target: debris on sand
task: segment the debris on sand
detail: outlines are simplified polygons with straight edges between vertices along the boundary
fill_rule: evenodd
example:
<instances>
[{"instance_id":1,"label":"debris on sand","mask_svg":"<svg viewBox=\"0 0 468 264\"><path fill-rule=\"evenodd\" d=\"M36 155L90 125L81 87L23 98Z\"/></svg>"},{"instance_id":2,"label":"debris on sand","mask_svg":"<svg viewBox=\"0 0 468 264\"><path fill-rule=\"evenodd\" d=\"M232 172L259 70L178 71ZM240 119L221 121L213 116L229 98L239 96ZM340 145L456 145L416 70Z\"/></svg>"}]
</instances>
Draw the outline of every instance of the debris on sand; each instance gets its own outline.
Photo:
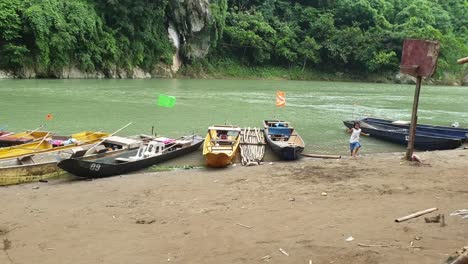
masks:
<instances>
[{"instance_id":1,"label":"debris on sand","mask_svg":"<svg viewBox=\"0 0 468 264\"><path fill-rule=\"evenodd\" d=\"M244 225L240 223L236 223L236 225L249 229L253 229L252 228L251 226Z\"/></svg>"},{"instance_id":2,"label":"debris on sand","mask_svg":"<svg viewBox=\"0 0 468 264\"><path fill-rule=\"evenodd\" d=\"M154 219L149 220L139 219L138 221L137 219L135 223L138 224L152 224L156 222L156 220Z\"/></svg>"},{"instance_id":3,"label":"debris on sand","mask_svg":"<svg viewBox=\"0 0 468 264\"><path fill-rule=\"evenodd\" d=\"M468 219L468 209L460 209L462 210L457 210L451 213L450 216L460 216L465 219Z\"/></svg>"},{"instance_id":4,"label":"debris on sand","mask_svg":"<svg viewBox=\"0 0 468 264\"><path fill-rule=\"evenodd\" d=\"M12 244L12 242L6 238L4 239L3 240L3 250L6 251L10 249Z\"/></svg>"},{"instance_id":5,"label":"debris on sand","mask_svg":"<svg viewBox=\"0 0 468 264\"><path fill-rule=\"evenodd\" d=\"M426 223L439 223L441 218L441 217L440 213L439 215L432 217L425 217L424 219Z\"/></svg>"},{"instance_id":6,"label":"debris on sand","mask_svg":"<svg viewBox=\"0 0 468 264\"><path fill-rule=\"evenodd\" d=\"M435 211L439 209L437 208L432 208L428 209L411 214L397 219L396 218L395 222L401 222L414 218L421 216L425 214L427 214Z\"/></svg>"},{"instance_id":7,"label":"debris on sand","mask_svg":"<svg viewBox=\"0 0 468 264\"><path fill-rule=\"evenodd\" d=\"M281 248L279 248L279 251L286 256L289 256L289 253L288 253L284 250Z\"/></svg>"}]
</instances>

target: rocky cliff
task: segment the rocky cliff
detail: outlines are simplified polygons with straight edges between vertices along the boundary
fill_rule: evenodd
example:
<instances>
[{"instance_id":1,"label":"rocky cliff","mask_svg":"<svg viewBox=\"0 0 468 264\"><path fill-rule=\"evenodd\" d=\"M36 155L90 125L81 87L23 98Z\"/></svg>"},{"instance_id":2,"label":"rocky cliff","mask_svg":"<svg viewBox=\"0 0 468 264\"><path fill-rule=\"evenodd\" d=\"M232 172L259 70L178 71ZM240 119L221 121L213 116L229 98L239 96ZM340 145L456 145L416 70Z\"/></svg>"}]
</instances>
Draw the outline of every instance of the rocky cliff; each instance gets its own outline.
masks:
<instances>
[{"instance_id":1,"label":"rocky cliff","mask_svg":"<svg viewBox=\"0 0 468 264\"><path fill-rule=\"evenodd\" d=\"M195 59L205 57L209 52L211 46L211 42L216 40L211 36L216 36L217 33L212 14L209 0L170 0L166 9L166 19L167 23L166 32L175 49L171 65L162 62L155 65L151 71L147 72L138 67L133 67L133 69L122 69L114 67L103 72L85 72L81 70L73 65L69 65L47 77L78 79L97 78L135 78L172 77L179 70L183 63ZM0 70L0 79L5 78L36 78L38 74L33 67L20 70L14 73Z\"/></svg>"},{"instance_id":2,"label":"rocky cliff","mask_svg":"<svg viewBox=\"0 0 468 264\"><path fill-rule=\"evenodd\" d=\"M175 30L179 36L181 52L181 54L185 59L201 58L207 55L209 51L211 43L211 37L215 32L216 28L212 27L214 21L210 9L210 4L208 0L174 0L169 3L170 9L168 18L174 26Z\"/></svg>"}]
</instances>

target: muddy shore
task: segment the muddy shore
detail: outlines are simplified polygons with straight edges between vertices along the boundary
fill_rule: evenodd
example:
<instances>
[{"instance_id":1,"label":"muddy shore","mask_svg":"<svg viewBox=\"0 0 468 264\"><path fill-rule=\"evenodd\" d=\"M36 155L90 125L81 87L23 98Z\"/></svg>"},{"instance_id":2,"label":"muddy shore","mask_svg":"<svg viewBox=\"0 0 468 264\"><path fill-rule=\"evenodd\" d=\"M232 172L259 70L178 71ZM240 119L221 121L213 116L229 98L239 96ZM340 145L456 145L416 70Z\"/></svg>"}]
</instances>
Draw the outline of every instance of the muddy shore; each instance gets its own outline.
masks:
<instances>
[{"instance_id":1,"label":"muddy shore","mask_svg":"<svg viewBox=\"0 0 468 264\"><path fill-rule=\"evenodd\" d=\"M425 164L416 165L400 160L401 154L373 154L356 159L328 160L303 159L293 163L276 162L256 167L236 166L221 170L199 169L135 174L90 181L63 179L0 188L1 205L0 222L0 263L28 264L105 263L307 263L321 264L424 263L443 263L450 254L468 244L468 220L457 216L448 216L452 211L468 208L468 149L419 153ZM401 223L393 222L396 218L431 207L440 208L436 212ZM442 227L437 223L425 223L424 217L444 214L447 226ZM368 248L362 245L381 245ZM353 241L346 241L352 235Z\"/></svg>"}]
</instances>

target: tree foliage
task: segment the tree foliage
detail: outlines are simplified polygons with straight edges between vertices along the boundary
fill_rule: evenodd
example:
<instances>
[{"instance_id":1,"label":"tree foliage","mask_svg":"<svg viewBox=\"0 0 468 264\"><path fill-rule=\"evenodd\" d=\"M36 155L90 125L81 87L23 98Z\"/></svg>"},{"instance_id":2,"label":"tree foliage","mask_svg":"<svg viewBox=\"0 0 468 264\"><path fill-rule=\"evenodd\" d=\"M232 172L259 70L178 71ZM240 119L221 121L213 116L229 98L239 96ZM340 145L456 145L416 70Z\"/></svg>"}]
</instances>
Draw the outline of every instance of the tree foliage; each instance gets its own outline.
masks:
<instances>
[{"instance_id":1,"label":"tree foliage","mask_svg":"<svg viewBox=\"0 0 468 264\"><path fill-rule=\"evenodd\" d=\"M468 2L464 0L337 0L310 1L302 0L291 1L283 0L253 1L229 0L229 10L224 39L230 45L224 45L222 53L241 58L250 65L274 64L303 65L305 61L309 61L308 67L330 70L343 69L366 73L397 70L404 38L421 38L441 41L442 49L439 62L440 72L461 70L454 63L455 57L462 57L468 55L468 15ZM262 28L268 28L269 35L261 34ZM255 55L260 52L261 56Z\"/></svg>"},{"instance_id":2,"label":"tree foliage","mask_svg":"<svg viewBox=\"0 0 468 264\"><path fill-rule=\"evenodd\" d=\"M210 0L211 18L212 23L207 26L213 29L210 45L213 49L212 58L224 57L230 60L234 59L250 66L276 66L312 68L328 71L348 70L360 73L370 73L384 71L397 71L404 38L421 38L439 40L442 46L439 63L440 71L456 72L462 70L453 63L458 58L468 55L468 0ZM171 63L174 50L168 38L167 28L172 15L168 6L171 0L1 0L0 5L0 68L15 71L31 67L44 76L58 76L64 67L74 66L88 72L99 71L109 74L117 68L122 69L142 68L149 71L160 62Z\"/></svg>"}]
</instances>

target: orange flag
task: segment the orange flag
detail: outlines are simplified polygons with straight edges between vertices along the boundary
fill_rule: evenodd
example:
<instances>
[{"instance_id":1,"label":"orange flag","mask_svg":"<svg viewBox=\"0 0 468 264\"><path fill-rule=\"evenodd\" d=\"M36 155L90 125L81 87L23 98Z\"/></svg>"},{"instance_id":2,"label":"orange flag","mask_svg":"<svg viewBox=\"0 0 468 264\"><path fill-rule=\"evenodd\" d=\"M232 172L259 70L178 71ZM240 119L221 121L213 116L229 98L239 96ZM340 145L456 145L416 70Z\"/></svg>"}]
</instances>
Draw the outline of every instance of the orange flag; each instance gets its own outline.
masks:
<instances>
[{"instance_id":1,"label":"orange flag","mask_svg":"<svg viewBox=\"0 0 468 264\"><path fill-rule=\"evenodd\" d=\"M277 91L276 94L276 106L279 107L284 107L286 105L285 96L285 92L281 91Z\"/></svg>"},{"instance_id":2,"label":"orange flag","mask_svg":"<svg viewBox=\"0 0 468 264\"><path fill-rule=\"evenodd\" d=\"M51 114L47 114L46 116L46 120L48 121L53 119L53 116Z\"/></svg>"}]
</instances>

